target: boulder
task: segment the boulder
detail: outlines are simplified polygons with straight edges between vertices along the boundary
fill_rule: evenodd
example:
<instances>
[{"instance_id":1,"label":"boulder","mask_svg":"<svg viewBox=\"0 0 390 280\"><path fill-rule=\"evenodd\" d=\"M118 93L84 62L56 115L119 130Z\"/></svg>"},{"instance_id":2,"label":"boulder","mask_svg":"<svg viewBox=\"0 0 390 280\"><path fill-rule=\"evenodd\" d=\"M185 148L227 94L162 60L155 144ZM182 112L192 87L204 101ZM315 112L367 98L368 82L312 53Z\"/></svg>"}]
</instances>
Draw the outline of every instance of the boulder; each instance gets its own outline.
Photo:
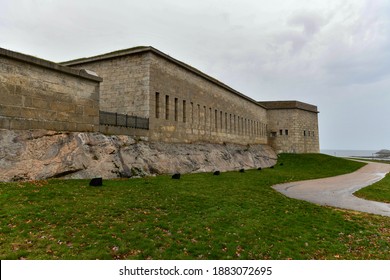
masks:
<instances>
[{"instance_id":1,"label":"boulder","mask_svg":"<svg viewBox=\"0 0 390 280\"><path fill-rule=\"evenodd\" d=\"M206 143L180 144L142 141L129 136L110 136L99 133L69 132L65 133L43 130L12 130L0 129L0 181L39 180L53 178L78 179L88 179L98 177L102 177L106 179L125 177L130 178L164 174L204 172L224 171L256 168L260 167L265 168L275 165L277 157L274 151L267 145L244 146L233 144L226 144L222 145Z\"/></svg>"}]
</instances>

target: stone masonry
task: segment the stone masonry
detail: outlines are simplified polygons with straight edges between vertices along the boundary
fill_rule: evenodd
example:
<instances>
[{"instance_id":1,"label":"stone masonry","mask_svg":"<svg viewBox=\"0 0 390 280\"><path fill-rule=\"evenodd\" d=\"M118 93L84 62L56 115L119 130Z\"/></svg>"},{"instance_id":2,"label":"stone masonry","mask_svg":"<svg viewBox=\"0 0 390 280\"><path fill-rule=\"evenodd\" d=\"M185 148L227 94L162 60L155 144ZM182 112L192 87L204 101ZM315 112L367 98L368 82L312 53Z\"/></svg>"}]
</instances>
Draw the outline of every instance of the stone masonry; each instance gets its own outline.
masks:
<instances>
[{"instance_id":1,"label":"stone masonry","mask_svg":"<svg viewBox=\"0 0 390 280\"><path fill-rule=\"evenodd\" d=\"M261 104L267 107L269 131L269 145L271 145L277 153L283 152L292 153L319 153L319 141L318 118L318 114L317 107L312 105L296 101L275 101L273 102L261 102Z\"/></svg>"},{"instance_id":2,"label":"stone masonry","mask_svg":"<svg viewBox=\"0 0 390 280\"><path fill-rule=\"evenodd\" d=\"M267 111L262 105L209 76L151 47L138 47L130 49L89 58L74 60L62 64L78 69L83 68L91 69L99 74L103 79L101 86L101 109L136 115L149 118L149 140L155 141L185 143L198 142L256 144L267 144Z\"/></svg>"},{"instance_id":3,"label":"stone masonry","mask_svg":"<svg viewBox=\"0 0 390 280\"><path fill-rule=\"evenodd\" d=\"M99 131L99 88L100 78L84 70L75 70L47 61L0 48L0 127L13 130L36 129L45 129L59 131Z\"/></svg>"},{"instance_id":4,"label":"stone masonry","mask_svg":"<svg viewBox=\"0 0 390 280\"><path fill-rule=\"evenodd\" d=\"M88 131L119 135L130 135L154 142L187 143L201 142L222 144L231 143L244 145L261 144L270 145L278 152L300 153L319 152L318 110L316 106L296 101L284 101L258 102L200 71L152 47L137 47L87 58L83 58L58 64L0 48L0 128L11 129L44 129L60 131ZM121 126L116 123L107 125L101 119L102 111L145 118L147 122L147 129L128 126Z\"/></svg>"}]
</instances>

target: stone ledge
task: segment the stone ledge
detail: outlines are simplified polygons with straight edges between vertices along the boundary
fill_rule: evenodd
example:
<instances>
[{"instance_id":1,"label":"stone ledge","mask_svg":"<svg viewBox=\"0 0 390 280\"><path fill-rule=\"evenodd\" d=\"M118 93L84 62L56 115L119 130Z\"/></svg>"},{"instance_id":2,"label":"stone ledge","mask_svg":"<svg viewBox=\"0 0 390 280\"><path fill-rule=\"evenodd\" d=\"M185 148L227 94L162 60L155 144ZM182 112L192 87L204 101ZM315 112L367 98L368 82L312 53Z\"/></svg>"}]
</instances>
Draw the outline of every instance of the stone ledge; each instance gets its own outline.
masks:
<instances>
[{"instance_id":1,"label":"stone ledge","mask_svg":"<svg viewBox=\"0 0 390 280\"><path fill-rule=\"evenodd\" d=\"M265 101L257 102L262 105L268 110L291 109L299 109L311 112L318 113L317 106L305 103L298 101L293 100L291 101Z\"/></svg>"},{"instance_id":2,"label":"stone ledge","mask_svg":"<svg viewBox=\"0 0 390 280\"><path fill-rule=\"evenodd\" d=\"M64 73L70 75L102 83L103 79L90 71L83 69L79 69L81 70L71 68L46 60L16 52L1 48L0 49L0 56L20 61L34 65L50 69L56 71Z\"/></svg>"}]
</instances>

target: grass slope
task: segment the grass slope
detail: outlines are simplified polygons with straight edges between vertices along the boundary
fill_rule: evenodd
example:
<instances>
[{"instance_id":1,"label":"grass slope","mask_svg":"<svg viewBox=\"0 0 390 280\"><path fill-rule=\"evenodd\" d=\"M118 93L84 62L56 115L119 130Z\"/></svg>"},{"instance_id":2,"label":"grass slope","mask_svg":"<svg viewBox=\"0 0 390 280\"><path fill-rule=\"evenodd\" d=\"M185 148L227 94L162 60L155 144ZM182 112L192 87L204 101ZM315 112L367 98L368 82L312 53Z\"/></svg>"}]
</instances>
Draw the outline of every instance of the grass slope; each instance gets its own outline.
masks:
<instances>
[{"instance_id":1,"label":"grass slope","mask_svg":"<svg viewBox=\"0 0 390 280\"><path fill-rule=\"evenodd\" d=\"M385 176L385 178L378 182L364 188L354 193L355 196L360 197L364 199L378 201L388 203L390 203L390 173ZM372 162L376 162L386 164L390 164L390 161L382 160L366 160Z\"/></svg>"},{"instance_id":2,"label":"grass slope","mask_svg":"<svg viewBox=\"0 0 390 280\"><path fill-rule=\"evenodd\" d=\"M364 188L354 193L357 196L365 199L383 202L388 203L390 203L390 173L385 176L385 178L378 182L370 186Z\"/></svg>"},{"instance_id":3,"label":"grass slope","mask_svg":"<svg viewBox=\"0 0 390 280\"><path fill-rule=\"evenodd\" d=\"M168 176L140 179L104 181L104 186L100 188L88 187L88 180L55 180L24 183L0 183L0 259L291 259L390 259L390 219L373 215L331 209L288 198L274 191L270 186L282 182L330 176L354 171L363 164L323 155L291 155L285 154L280 156L279 163L274 169L252 170L244 173L228 172L215 177L211 173L183 175L181 180L173 180Z\"/></svg>"}]
</instances>

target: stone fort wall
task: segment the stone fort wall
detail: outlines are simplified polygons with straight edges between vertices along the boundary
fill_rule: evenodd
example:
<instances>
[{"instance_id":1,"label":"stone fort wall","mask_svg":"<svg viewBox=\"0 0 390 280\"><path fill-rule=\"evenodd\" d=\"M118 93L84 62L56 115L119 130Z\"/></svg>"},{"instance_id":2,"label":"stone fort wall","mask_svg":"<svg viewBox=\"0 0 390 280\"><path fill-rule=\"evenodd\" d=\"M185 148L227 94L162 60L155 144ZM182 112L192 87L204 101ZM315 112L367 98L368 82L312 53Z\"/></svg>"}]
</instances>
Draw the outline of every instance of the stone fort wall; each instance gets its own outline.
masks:
<instances>
[{"instance_id":1,"label":"stone fort wall","mask_svg":"<svg viewBox=\"0 0 390 280\"><path fill-rule=\"evenodd\" d=\"M200 141L218 143L267 144L267 119L266 110L263 106L203 73L152 48L135 48L94 57L67 62L63 64L71 67L92 69L102 77L100 109L108 111L135 115L149 118L149 131L147 136L149 140L156 141L186 143ZM142 136L146 136L144 130ZM107 133L111 130L107 128Z\"/></svg>"},{"instance_id":2,"label":"stone fort wall","mask_svg":"<svg viewBox=\"0 0 390 280\"><path fill-rule=\"evenodd\" d=\"M191 142L200 141L218 143L228 142L232 143L259 144L267 144L266 126L267 122L266 109L252 100L244 98L234 91L217 81L210 80L204 77L200 73L192 71L174 63L157 53L150 53L151 58L150 69L150 118L151 130L150 135L151 139L160 141Z\"/></svg>"},{"instance_id":3,"label":"stone fort wall","mask_svg":"<svg viewBox=\"0 0 390 280\"><path fill-rule=\"evenodd\" d=\"M102 77L103 81L100 85L100 110L110 112L140 116L141 117L149 117L150 110L149 99L150 60L146 54L142 53L135 53L130 56L118 56L114 54L107 56L98 56L93 59L82 59L71 62L62 63L75 69L88 69L92 70Z\"/></svg>"},{"instance_id":4,"label":"stone fort wall","mask_svg":"<svg viewBox=\"0 0 390 280\"><path fill-rule=\"evenodd\" d=\"M0 48L0 128L17 130L22 129L45 129L59 131L99 131L99 84L102 78L89 74L83 70L75 70L47 61Z\"/></svg>"},{"instance_id":5,"label":"stone fort wall","mask_svg":"<svg viewBox=\"0 0 390 280\"><path fill-rule=\"evenodd\" d=\"M88 58L81 59L59 64L6 50L0 48L0 128L13 129L46 129L60 131L98 131L108 134L122 134L142 137L152 141L186 143L198 142L252 144L269 144L278 152L291 152L296 153L319 152L318 112L316 106L296 101L257 102L198 70L151 47L139 47ZM100 114L99 110L147 118L149 130L100 124L99 118Z\"/></svg>"}]
</instances>

